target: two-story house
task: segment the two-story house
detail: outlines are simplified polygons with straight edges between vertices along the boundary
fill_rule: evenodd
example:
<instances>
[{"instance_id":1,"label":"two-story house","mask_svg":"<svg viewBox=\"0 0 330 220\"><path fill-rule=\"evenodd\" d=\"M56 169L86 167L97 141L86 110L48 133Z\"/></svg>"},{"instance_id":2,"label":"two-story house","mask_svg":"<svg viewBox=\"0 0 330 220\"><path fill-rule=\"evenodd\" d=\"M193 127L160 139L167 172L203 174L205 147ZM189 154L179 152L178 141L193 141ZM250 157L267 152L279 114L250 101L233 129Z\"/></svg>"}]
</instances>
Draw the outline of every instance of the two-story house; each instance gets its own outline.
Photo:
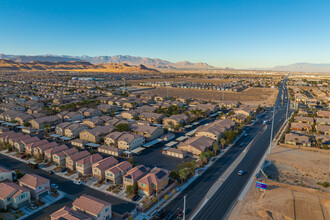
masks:
<instances>
[{"instance_id":1,"label":"two-story house","mask_svg":"<svg viewBox=\"0 0 330 220\"><path fill-rule=\"evenodd\" d=\"M26 174L20 179L19 180L19 185L26 188L30 190L32 197L33 197L38 200L41 197L39 196L47 195L49 194L50 188L50 180L43 177L39 176L35 174Z\"/></svg>"},{"instance_id":2,"label":"two-story house","mask_svg":"<svg viewBox=\"0 0 330 220\"><path fill-rule=\"evenodd\" d=\"M122 183L123 182L122 179L123 175L125 175L127 171L131 169L132 168L132 164L127 161L124 161L110 168L105 171L105 176L107 181L112 183L113 184L117 185Z\"/></svg>"},{"instance_id":3,"label":"two-story house","mask_svg":"<svg viewBox=\"0 0 330 220\"><path fill-rule=\"evenodd\" d=\"M82 212L83 213L89 216L94 220L110 220L112 217L112 205L109 203L89 195L84 195L82 196L81 196L73 202L72 207L73 205L73 210Z\"/></svg>"}]
</instances>

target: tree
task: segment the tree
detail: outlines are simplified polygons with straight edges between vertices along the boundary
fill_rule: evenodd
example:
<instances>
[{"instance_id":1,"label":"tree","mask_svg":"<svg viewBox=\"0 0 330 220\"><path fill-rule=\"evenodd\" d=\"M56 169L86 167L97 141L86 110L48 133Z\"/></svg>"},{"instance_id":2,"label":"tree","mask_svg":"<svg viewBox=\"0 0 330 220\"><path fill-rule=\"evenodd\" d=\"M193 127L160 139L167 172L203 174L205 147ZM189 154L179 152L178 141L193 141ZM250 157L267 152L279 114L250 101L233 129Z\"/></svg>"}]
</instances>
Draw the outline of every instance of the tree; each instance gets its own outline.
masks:
<instances>
[{"instance_id":1,"label":"tree","mask_svg":"<svg viewBox=\"0 0 330 220\"><path fill-rule=\"evenodd\" d=\"M182 182L186 180L188 176L189 172L189 169L187 168L182 168L184 169L179 170L179 176Z\"/></svg>"},{"instance_id":2,"label":"tree","mask_svg":"<svg viewBox=\"0 0 330 220\"><path fill-rule=\"evenodd\" d=\"M136 115L132 118L135 120L139 120L140 119L138 115Z\"/></svg>"},{"instance_id":3,"label":"tree","mask_svg":"<svg viewBox=\"0 0 330 220\"><path fill-rule=\"evenodd\" d=\"M31 125L31 123L29 122L25 122L24 125L26 127L30 127Z\"/></svg>"},{"instance_id":4,"label":"tree","mask_svg":"<svg viewBox=\"0 0 330 220\"><path fill-rule=\"evenodd\" d=\"M178 179L180 178L179 174L177 170L172 170L169 175L170 178L173 179L179 180Z\"/></svg>"},{"instance_id":5,"label":"tree","mask_svg":"<svg viewBox=\"0 0 330 220\"><path fill-rule=\"evenodd\" d=\"M218 151L219 147L219 145L216 141L213 145L214 154L216 155Z\"/></svg>"},{"instance_id":6,"label":"tree","mask_svg":"<svg viewBox=\"0 0 330 220\"><path fill-rule=\"evenodd\" d=\"M127 186L126 187L126 194L131 195L135 194L135 193L137 189L138 188L134 185L129 185Z\"/></svg>"},{"instance_id":7,"label":"tree","mask_svg":"<svg viewBox=\"0 0 330 220\"><path fill-rule=\"evenodd\" d=\"M116 128L116 131L122 132L126 131L130 131L130 127L129 124L125 123L118 123L120 124L116 125L115 130Z\"/></svg>"},{"instance_id":8,"label":"tree","mask_svg":"<svg viewBox=\"0 0 330 220\"><path fill-rule=\"evenodd\" d=\"M203 163L205 162L206 158L205 154L203 151L199 156L200 161Z\"/></svg>"},{"instance_id":9,"label":"tree","mask_svg":"<svg viewBox=\"0 0 330 220\"><path fill-rule=\"evenodd\" d=\"M133 167L135 164L135 162L133 158L128 158L128 163L129 161L132 165Z\"/></svg>"}]
</instances>

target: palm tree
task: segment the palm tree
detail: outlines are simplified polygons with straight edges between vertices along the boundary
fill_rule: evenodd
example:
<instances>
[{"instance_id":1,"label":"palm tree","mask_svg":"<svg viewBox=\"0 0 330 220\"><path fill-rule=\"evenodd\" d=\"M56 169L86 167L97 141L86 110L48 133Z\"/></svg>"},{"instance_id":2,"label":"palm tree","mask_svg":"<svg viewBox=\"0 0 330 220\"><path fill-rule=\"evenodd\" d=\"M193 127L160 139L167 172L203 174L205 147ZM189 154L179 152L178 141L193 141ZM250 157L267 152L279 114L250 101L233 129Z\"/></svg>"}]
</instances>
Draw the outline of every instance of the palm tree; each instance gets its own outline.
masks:
<instances>
[{"instance_id":1,"label":"palm tree","mask_svg":"<svg viewBox=\"0 0 330 220\"><path fill-rule=\"evenodd\" d=\"M187 179L189 173L189 169L188 168L184 168L180 170L179 171L179 176L181 180L181 182L182 182Z\"/></svg>"},{"instance_id":2,"label":"palm tree","mask_svg":"<svg viewBox=\"0 0 330 220\"><path fill-rule=\"evenodd\" d=\"M214 154L216 155L219 148L219 145L216 141L213 145Z\"/></svg>"}]
</instances>

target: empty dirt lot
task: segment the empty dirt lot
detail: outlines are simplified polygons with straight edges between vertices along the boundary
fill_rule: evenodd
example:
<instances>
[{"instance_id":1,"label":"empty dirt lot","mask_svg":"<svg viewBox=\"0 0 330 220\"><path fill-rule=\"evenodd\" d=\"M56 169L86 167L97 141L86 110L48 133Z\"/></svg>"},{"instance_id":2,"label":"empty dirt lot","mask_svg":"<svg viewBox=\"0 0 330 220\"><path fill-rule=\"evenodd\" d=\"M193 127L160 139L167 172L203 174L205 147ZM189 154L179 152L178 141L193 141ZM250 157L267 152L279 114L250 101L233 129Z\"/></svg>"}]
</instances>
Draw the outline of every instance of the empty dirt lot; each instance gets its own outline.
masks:
<instances>
[{"instance_id":1,"label":"empty dirt lot","mask_svg":"<svg viewBox=\"0 0 330 220\"><path fill-rule=\"evenodd\" d=\"M277 89L265 88L249 88L241 92L236 92L224 91L224 101L238 101L242 103L253 105L265 105L267 106L275 102L278 91ZM207 101L221 101L223 93L222 91L200 90L190 89L172 88L168 88L168 95L173 97L180 98L184 98L201 99ZM166 96L167 92L167 88L157 88L155 89L149 90L143 93L155 95Z\"/></svg>"},{"instance_id":2,"label":"empty dirt lot","mask_svg":"<svg viewBox=\"0 0 330 220\"><path fill-rule=\"evenodd\" d=\"M263 192L255 188L255 181L251 186L243 201L239 201L233 210L229 219L233 220L236 219L297 219L301 220L320 219L330 220L330 189L317 184L317 182L322 182L329 181L330 177L330 168L329 151L322 150L314 150L311 148L307 150L282 146L277 146L267 158L268 161L272 161L273 165L266 169L267 175L271 175L279 181L266 180L262 180L268 184L269 190Z\"/></svg>"}]
</instances>

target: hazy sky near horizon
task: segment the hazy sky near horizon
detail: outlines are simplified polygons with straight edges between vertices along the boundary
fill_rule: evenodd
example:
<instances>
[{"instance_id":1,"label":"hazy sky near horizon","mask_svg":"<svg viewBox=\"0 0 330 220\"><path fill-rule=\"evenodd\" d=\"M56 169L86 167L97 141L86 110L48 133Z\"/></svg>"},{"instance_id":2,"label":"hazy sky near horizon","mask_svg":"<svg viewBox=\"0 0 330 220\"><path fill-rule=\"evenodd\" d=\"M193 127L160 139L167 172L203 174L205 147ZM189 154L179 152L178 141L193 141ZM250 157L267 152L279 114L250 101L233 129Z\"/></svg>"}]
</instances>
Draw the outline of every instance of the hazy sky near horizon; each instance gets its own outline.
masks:
<instances>
[{"instance_id":1,"label":"hazy sky near horizon","mask_svg":"<svg viewBox=\"0 0 330 220\"><path fill-rule=\"evenodd\" d=\"M193 62L203 62L220 67L248 68L255 67L271 67L277 65L284 65L299 62L324 63L330 63L330 35L329 0L219 0L215 1L205 0L125 0L109 1L39 0L0 0L0 53L20 55L41 55L45 54L66 55L86 55L91 56L110 55L129 55L164 59L174 62L187 60Z\"/></svg>"}]
</instances>

